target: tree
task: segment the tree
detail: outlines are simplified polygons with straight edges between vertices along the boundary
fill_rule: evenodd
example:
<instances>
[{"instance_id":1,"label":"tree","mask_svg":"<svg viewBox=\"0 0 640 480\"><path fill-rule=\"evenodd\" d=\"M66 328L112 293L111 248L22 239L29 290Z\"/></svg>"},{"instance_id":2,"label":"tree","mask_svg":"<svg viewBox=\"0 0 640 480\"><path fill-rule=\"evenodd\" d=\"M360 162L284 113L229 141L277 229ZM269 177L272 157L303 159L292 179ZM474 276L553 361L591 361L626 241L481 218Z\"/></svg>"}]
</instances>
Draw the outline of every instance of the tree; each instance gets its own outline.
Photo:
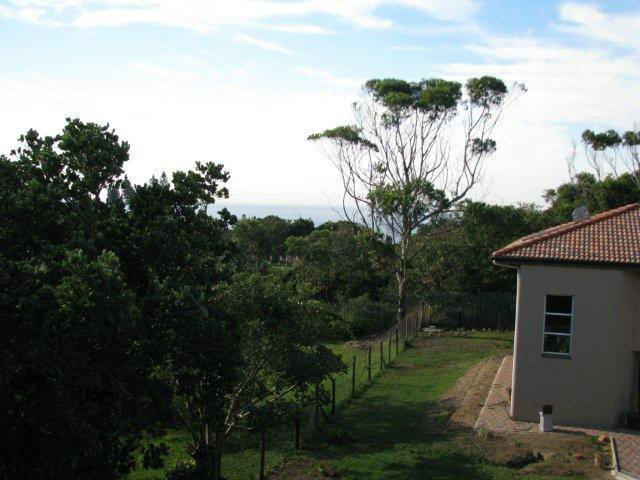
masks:
<instances>
[{"instance_id":1,"label":"tree","mask_svg":"<svg viewBox=\"0 0 640 480\"><path fill-rule=\"evenodd\" d=\"M333 223L329 222L322 225L306 237L289 237L286 242L288 255L293 259L293 268L294 276L300 284L308 285L315 299L332 303L366 294L372 299L378 299L390 280L390 256L392 250L389 245L375 238L373 233L368 229L345 222Z\"/></svg>"},{"instance_id":2,"label":"tree","mask_svg":"<svg viewBox=\"0 0 640 480\"><path fill-rule=\"evenodd\" d=\"M533 205L505 206L491 205L480 202L463 202L455 212L439 219L438 223L432 223L421 227L416 237L424 235L432 238L413 260L409 275L409 280L416 291L427 293L434 290L444 292L494 292L513 291L515 287L514 270L494 266L490 258L492 252L521 237L550 226L548 216Z\"/></svg>"},{"instance_id":3,"label":"tree","mask_svg":"<svg viewBox=\"0 0 640 480\"><path fill-rule=\"evenodd\" d=\"M640 188L640 130L636 129L629 130L621 134L612 129L602 132L595 132L589 129L584 130L581 137L587 164L593 171L598 180L603 180L608 176L616 178L623 174L628 174ZM569 159L570 177L574 177L576 170L576 157L575 152Z\"/></svg>"},{"instance_id":4,"label":"tree","mask_svg":"<svg viewBox=\"0 0 640 480\"><path fill-rule=\"evenodd\" d=\"M300 218L292 221L278 217L273 214L262 218L243 218L236 223L233 229L233 239L238 246L239 256L239 263L242 269L264 269L270 264L284 261L287 254L286 240L291 236L298 237L306 236L313 231L314 227L313 221Z\"/></svg>"},{"instance_id":5,"label":"tree","mask_svg":"<svg viewBox=\"0 0 640 480\"><path fill-rule=\"evenodd\" d=\"M390 235L397 247L394 267L398 294L397 320L404 319L407 271L411 261L429 239L423 235L419 244L415 242L414 234L419 226L435 220L463 200L482 177L485 161L495 152L496 144L491 135L507 102L508 90L502 80L492 77L470 78L463 87L459 82L434 79L411 82L396 79L370 80L364 86L365 99L354 104L355 123L327 130L309 136L309 140L323 140L332 147L328 154L340 174L344 190L343 213L348 220L366 225L374 231ZM513 90L524 90L523 85L515 85Z\"/></svg>"},{"instance_id":6,"label":"tree","mask_svg":"<svg viewBox=\"0 0 640 480\"><path fill-rule=\"evenodd\" d=\"M544 194L544 199L549 205L548 214L556 224L571 221L571 215L574 209L581 206L586 206L591 213L597 213L640 201L640 186L631 174L627 173L620 174L616 177L609 175L599 181L592 173L582 172L573 176L571 181L562 184L555 188L546 190Z\"/></svg>"},{"instance_id":7,"label":"tree","mask_svg":"<svg viewBox=\"0 0 640 480\"><path fill-rule=\"evenodd\" d=\"M218 321L200 316L199 320L189 323L189 331L177 339L170 375L175 385L175 397L180 417L184 420L192 441L192 453L197 463L197 469L204 478L221 479L221 455L226 441L234 430L266 429L265 419L286 411L285 395L303 403L308 402L314 394L312 386L320 384L327 375L341 371L343 367L341 360L322 345L316 344L305 328L305 304L299 302L294 292L285 288L275 275L238 274L231 283L219 285L211 304L219 307L211 313Z\"/></svg>"},{"instance_id":8,"label":"tree","mask_svg":"<svg viewBox=\"0 0 640 480\"><path fill-rule=\"evenodd\" d=\"M2 429L0 474L2 478L49 479L87 478L110 479L126 473L131 466L135 439L145 418L151 365L141 346L139 325L140 315L134 292L128 286L120 259L106 244L103 228L112 210L100 200L100 192L116 179L128 154L128 146L104 126L69 119L60 136L42 137L33 129L21 137L21 146L9 156L0 156L0 324L1 361L0 366L0 425Z\"/></svg>"}]
</instances>

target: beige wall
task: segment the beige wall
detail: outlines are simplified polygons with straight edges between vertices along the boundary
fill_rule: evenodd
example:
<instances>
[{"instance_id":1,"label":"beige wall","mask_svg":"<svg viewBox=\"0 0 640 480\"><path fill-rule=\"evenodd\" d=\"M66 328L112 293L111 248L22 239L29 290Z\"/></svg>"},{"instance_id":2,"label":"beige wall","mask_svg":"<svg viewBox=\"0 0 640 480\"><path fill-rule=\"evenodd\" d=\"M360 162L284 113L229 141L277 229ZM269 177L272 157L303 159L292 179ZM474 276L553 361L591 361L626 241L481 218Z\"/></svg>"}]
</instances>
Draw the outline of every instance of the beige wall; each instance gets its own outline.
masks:
<instances>
[{"instance_id":1,"label":"beige wall","mask_svg":"<svg viewBox=\"0 0 640 480\"><path fill-rule=\"evenodd\" d=\"M640 276L628 271L604 268L534 265L521 265L518 274L518 285L511 414L516 420L537 421L539 408L546 403L554 405L554 417L557 424L609 427L619 425L623 412L632 407L634 384L634 344L639 345L640 327L638 323L640 287ZM543 320L546 294L574 295L574 313L572 324L571 358L551 358L542 356Z\"/></svg>"}]
</instances>

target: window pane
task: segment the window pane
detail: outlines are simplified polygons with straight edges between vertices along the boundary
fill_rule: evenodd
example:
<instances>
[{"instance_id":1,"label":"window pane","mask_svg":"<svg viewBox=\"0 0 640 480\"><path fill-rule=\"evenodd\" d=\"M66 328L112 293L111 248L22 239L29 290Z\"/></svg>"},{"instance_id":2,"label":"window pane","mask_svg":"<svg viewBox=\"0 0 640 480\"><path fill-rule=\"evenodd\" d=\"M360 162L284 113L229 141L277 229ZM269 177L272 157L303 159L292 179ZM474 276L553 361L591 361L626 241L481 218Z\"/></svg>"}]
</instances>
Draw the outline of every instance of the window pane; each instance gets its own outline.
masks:
<instances>
[{"instance_id":1,"label":"window pane","mask_svg":"<svg viewBox=\"0 0 640 480\"><path fill-rule=\"evenodd\" d=\"M572 314L572 296L566 296L546 295L546 312Z\"/></svg>"},{"instance_id":2,"label":"window pane","mask_svg":"<svg viewBox=\"0 0 640 480\"><path fill-rule=\"evenodd\" d=\"M560 333L571 333L571 316L565 316L549 314L545 314L545 325L544 330L545 332Z\"/></svg>"},{"instance_id":3,"label":"window pane","mask_svg":"<svg viewBox=\"0 0 640 480\"><path fill-rule=\"evenodd\" d=\"M544 334L544 347L543 351L549 353L557 353L570 354L570 336L563 336Z\"/></svg>"}]
</instances>

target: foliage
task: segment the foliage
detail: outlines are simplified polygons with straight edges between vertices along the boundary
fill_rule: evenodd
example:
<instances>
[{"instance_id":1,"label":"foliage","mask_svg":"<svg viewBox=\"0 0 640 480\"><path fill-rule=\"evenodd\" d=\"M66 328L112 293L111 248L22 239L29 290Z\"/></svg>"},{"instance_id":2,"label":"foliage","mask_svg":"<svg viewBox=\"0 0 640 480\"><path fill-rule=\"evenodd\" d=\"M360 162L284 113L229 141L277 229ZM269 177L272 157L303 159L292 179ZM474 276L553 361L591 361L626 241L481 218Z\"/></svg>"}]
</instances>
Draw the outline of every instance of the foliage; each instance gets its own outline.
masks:
<instances>
[{"instance_id":1,"label":"foliage","mask_svg":"<svg viewBox=\"0 0 640 480\"><path fill-rule=\"evenodd\" d=\"M286 240L290 237L304 237L313 231L314 225L311 220L299 218L293 221L280 218L274 215L270 215L262 218L243 218L236 223L233 230L233 239L238 247L238 261L240 268L245 270L256 269L263 269L270 264L282 262L286 259L287 253Z\"/></svg>"},{"instance_id":2,"label":"foliage","mask_svg":"<svg viewBox=\"0 0 640 480\"><path fill-rule=\"evenodd\" d=\"M148 374L151 366L139 340L141 332L140 313L134 291L128 286L122 261L108 245L109 208L99 199L100 192L120 174L129 146L106 127L69 119L60 136L43 138L32 129L21 138L21 146L8 157L0 157L0 280L2 359L0 363L0 422L2 429L0 476L10 478L114 478L130 469L135 436L144 417L149 398Z\"/></svg>"},{"instance_id":3,"label":"foliage","mask_svg":"<svg viewBox=\"0 0 640 480\"><path fill-rule=\"evenodd\" d=\"M286 241L288 255L293 258L293 274L297 281L308 286L310 293L314 298L328 302L334 302L366 294L373 298L378 298L389 282L389 268L390 246L382 241L368 229L356 226L346 222L332 223L328 222L305 237L291 237Z\"/></svg>"},{"instance_id":4,"label":"foliage","mask_svg":"<svg viewBox=\"0 0 640 480\"><path fill-rule=\"evenodd\" d=\"M160 443L150 443L144 448L143 455L143 459L142 464L144 468L159 469L164 467L164 459L169 453L169 448L167 444L162 442Z\"/></svg>"},{"instance_id":5,"label":"foliage","mask_svg":"<svg viewBox=\"0 0 640 480\"><path fill-rule=\"evenodd\" d=\"M490 205L479 202L465 202L455 213L421 228L416 237L428 237L430 242L425 242L425 248L418 253L414 259L410 273L410 282L412 291L417 294L425 295L432 291L443 292L484 292L515 291L515 276L512 270L493 265L490 258L492 252L521 237L549 226L547 216L533 205L522 205L517 207Z\"/></svg>"},{"instance_id":6,"label":"foliage","mask_svg":"<svg viewBox=\"0 0 640 480\"><path fill-rule=\"evenodd\" d=\"M167 472L165 476L165 480L203 480L206 478L199 471L195 462L191 461L181 461L176 464L172 469Z\"/></svg>"},{"instance_id":7,"label":"foliage","mask_svg":"<svg viewBox=\"0 0 640 480\"><path fill-rule=\"evenodd\" d=\"M572 211L579 206L586 206L592 214L604 211L640 201L640 186L630 174L626 173L616 177L610 175L599 181L592 173L583 172L576 175L570 182L564 183L553 189L545 190L544 199L550 204L548 214L555 223L562 223L570 220Z\"/></svg>"}]
</instances>

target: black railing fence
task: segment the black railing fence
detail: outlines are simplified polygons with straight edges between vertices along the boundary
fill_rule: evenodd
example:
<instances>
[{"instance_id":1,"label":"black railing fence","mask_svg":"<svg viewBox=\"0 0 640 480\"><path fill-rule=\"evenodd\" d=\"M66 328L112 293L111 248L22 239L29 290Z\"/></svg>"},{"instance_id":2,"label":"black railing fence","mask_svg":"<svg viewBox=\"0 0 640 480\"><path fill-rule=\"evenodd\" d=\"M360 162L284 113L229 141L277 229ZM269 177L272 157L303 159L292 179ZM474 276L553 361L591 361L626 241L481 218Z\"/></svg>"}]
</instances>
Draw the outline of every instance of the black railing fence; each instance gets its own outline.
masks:
<instances>
[{"instance_id":1,"label":"black railing fence","mask_svg":"<svg viewBox=\"0 0 640 480\"><path fill-rule=\"evenodd\" d=\"M516 296L512 293L490 293L484 292L470 293L433 292L421 297L424 307L424 316L423 325L431 325L442 328L484 329L499 330L513 330L515 326L515 318Z\"/></svg>"}]
</instances>

